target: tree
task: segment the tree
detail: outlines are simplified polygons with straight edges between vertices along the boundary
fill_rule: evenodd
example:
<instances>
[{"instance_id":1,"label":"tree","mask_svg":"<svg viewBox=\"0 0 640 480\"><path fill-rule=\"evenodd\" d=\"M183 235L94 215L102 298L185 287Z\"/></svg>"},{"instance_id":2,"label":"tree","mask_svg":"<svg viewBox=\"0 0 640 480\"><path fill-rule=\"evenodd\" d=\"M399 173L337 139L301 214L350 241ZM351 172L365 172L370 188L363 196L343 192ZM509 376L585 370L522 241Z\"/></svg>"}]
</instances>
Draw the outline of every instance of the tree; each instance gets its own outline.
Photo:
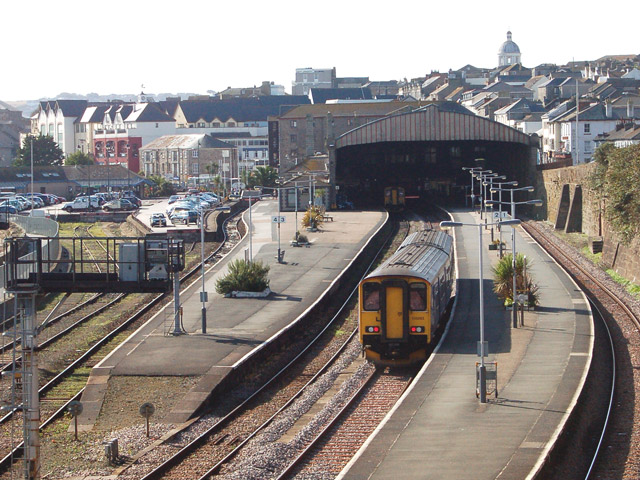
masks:
<instances>
[{"instance_id":1,"label":"tree","mask_svg":"<svg viewBox=\"0 0 640 480\"><path fill-rule=\"evenodd\" d=\"M252 172L250 178L252 181L254 186L271 187L276 187L277 185L278 174L276 170L269 166L263 167L259 166Z\"/></svg>"},{"instance_id":2,"label":"tree","mask_svg":"<svg viewBox=\"0 0 640 480\"><path fill-rule=\"evenodd\" d=\"M64 156L63 152L56 143L51 136L40 135L36 137L31 135L24 138L23 145L18 149L16 158L14 161L14 166L19 167L31 166L31 143L33 139L33 164L37 166L57 166L62 165Z\"/></svg>"},{"instance_id":3,"label":"tree","mask_svg":"<svg viewBox=\"0 0 640 480\"><path fill-rule=\"evenodd\" d=\"M76 165L94 165L95 161L93 155L77 151L67 156L63 164L67 166Z\"/></svg>"},{"instance_id":4,"label":"tree","mask_svg":"<svg viewBox=\"0 0 640 480\"><path fill-rule=\"evenodd\" d=\"M597 149L594 155L596 166L590 178L591 186L605 205L605 215L611 226L620 236L623 243L628 243L640 234L640 145L634 145L624 148L616 148L612 145L605 144Z\"/></svg>"},{"instance_id":5,"label":"tree","mask_svg":"<svg viewBox=\"0 0 640 480\"><path fill-rule=\"evenodd\" d=\"M148 187L148 196L169 196L175 193L175 190L173 184L169 182L161 176L157 176L152 175L148 178L156 185Z\"/></svg>"}]
</instances>

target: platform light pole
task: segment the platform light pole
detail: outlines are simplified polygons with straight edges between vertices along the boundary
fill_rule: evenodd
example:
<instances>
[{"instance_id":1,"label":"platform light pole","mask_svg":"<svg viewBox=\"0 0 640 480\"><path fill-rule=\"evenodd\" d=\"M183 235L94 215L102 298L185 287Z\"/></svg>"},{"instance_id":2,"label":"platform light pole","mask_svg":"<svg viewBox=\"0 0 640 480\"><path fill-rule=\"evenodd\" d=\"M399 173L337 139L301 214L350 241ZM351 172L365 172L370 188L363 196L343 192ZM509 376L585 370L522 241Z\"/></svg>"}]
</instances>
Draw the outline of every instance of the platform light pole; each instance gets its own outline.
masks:
<instances>
[{"instance_id":1,"label":"platform light pole","mask_svg":"<svg viewBox=\"0 0 640 480\"><path fill-rule=\"evenodd\" d=\"M483 194L483 188L482 184L483 182L482 175L493 174L492 170L477 170L472 173L472 183L474 178L479 181L478 190L478 196L480 199L480 210L481 220L483 217L482 203L484 199Z\"/></svg>"},{"instance_id":2,"label":"platform light pole","mask_svg":"<svg viewBox=\"0 0 640 480\"><path fill-rule=\"evenodd\" d=\"M31 141L30 148L30 165L31 171L30 169L31 179L31 207L30 216L33 216L33 211L35 206L34 197L34 170L33 147L33 136L31 136L30 143Z\"/></svg>"},{"instance_id":3,"label":"platform light pole","mask_svg":"<svg viewBox=\"0 0 640 480\"><path fill-rule=\"evenodd\" d=\"M480 167L462 167L463 172L464 171L468 171L470 173L471 179L471 192L470 196L471 200L471 206L472 210L473 210L475 206L474 181L474 174L483 169Z\"/></svg>"},{"instance_id":4,"label":"platform light pole","mask_svg":"<svg viewBox=\"0 0 640 480\"><path fill-rule=\"evenodd\" d=\"M479 172L476 178L479 180L481 190L482 194L482 202L480 211L481 219L484 219L485 223L487 222L486 215L486 208L484 202L486 199L486 187L485 183L487 178L492 177L498 176L498 174L494 173L490 170L485 170Z\"/></svg>"},{"instance_id":5,"label":"platform light pole","mask_svg":"<svg viewBox=\"0 0 640 480\"><path fill-rule=\"evenodd\" d=\"M501 209L502 201L502 197L501 197L503 189L502 187L506 185L512 186L514 187L518 185L518 181L510 181L506 182L494 182L499 187L495 188L492 187L490 192L493 200L493 193L497 191L499 195L498 200L498 213L499 211L498 219L501 220L502 218L502 207ZM502 231L503 230L499 229L499 258L503 258L502 239Z\"/></svg>"},{"instance_id":6,"label":"platform light pole","mask_svg":"<svg viewBox=\"0 0 640 480\"><path fill-rule=\"evenodd\" d=\"M506 180L506 176L500 175L495 174L488 177L483 184L485 187L489 187L489 193L491 196L490 200L493 200L493 193L491 193L491 189L493 188L493 184L494 180ZM494 242L494 232L493 223L491 223L491 241ZM485 197L485 209L486 207L486 195ZM493 208L492 211L493 214ZM486 210L485 213L486 216Z\"/></svg>"},{"instance_id":7,"label":"platform light pole","mask_svg":"<svg viewBox=\"0 0 640 480\"><path fill-rule=\"evenodd\" d=\"M486 403L486 368L484 358L488 352L485 351L484 328L484 300L483 277L483 252L482 231L483 223L475 224L451 221L440 222L440 227L444 229L460 227L465 226L478 227L479 267L479 319L480 337L478 350L480 358L480 366L478 372L480 395L480 403ZM495 222L495 224L501 226L516 225L520 224L520 220L511 219L500 222Z\"/></svg>"},{"instance_id":8,"label":"platform light pole","mask_svg":"<svg viewBox=\"0 0 640 480\"><path fill-rule=\"evenodd\" d=\"M512 230L512 291L513 301L512 305L513 311L512 317L513 323L513 328L517 328L517 304L516 295L517 285L516 262L516 243L515 226ZM535 187L531 186L513 189L508 189L511 193L511 201L503 203L511 205L511 219L515 219L515 205L520 204L537 206L541 206L544 202L542 200L538 199L520 202L513 202L513 191L522 191L533 192Z\"/></svg>"},{"instance_id":9,"label":"platform light pole","mask_svg":"<svg viewBox=\"0 0 640 480\"><path fill-rule=\"evenodd\" d=\"M202 333L207 334L206 326L207 319L206 304L208 300L208 293L205 289L205 261L204 230L205 213L202 207L201 198L199 195L198 198L200 209L200 224L201 246L201 264L202 286L202 290L200 294L200 299L202 304L201 311L201 315Z\"/></svg>"}]
</instances>

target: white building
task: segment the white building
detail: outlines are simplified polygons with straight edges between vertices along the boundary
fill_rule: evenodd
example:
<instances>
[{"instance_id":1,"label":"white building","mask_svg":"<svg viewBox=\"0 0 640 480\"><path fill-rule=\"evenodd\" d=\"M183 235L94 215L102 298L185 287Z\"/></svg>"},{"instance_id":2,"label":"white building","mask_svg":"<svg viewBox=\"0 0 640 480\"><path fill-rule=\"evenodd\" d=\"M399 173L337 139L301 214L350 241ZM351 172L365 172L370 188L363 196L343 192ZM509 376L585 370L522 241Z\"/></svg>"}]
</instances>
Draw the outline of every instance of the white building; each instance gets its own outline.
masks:
<instances>
[{"instance_id":1,"label":"white building","mask_svg":"<svg viewBox=\"0 0 640 480\"><path fill-rule=\"evenodd\" d=\"M555 147L553 155L562 157L571 156L573 165L591 162L596 145L595 141L598 136L615 130L618 123L640 118L639 112L631 102L626 106L615 107L608 101L604 103L585 104L581 101L579 112L574 106L562 114L557 116L553 121L556 135L559 127L560 138L553 146Z\"/></svg>"},{"instance_id":2,"label":"white building","mask_svg":"<svg viewBox=\"0 0 640 480\"><path fill-rule=\"evenodd\" d=\"M498 52L498 65L499 67L522 63L521 62L521 55L519 47L516 43L512 41L512 35L511 31L507 31L507 39L501 46Z\"/></svg>"}]
</instances>

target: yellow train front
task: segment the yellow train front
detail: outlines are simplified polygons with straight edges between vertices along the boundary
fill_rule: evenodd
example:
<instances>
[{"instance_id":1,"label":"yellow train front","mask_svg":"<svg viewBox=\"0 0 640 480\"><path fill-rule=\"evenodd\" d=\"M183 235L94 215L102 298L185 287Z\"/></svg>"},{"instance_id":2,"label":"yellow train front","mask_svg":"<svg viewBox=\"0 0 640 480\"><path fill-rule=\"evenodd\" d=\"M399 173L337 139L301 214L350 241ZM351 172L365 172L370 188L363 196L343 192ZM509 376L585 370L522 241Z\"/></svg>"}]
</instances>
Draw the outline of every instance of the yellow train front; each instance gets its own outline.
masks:
<instances>
[{"instance_id":1,"label":"yellow train front","mask_svg":"<svg viewBox=\"0 0 640 480\"><path fill-rule=\"evenodd\" d=\"M434 333L438 327L451 297L454 277L452 264L453 244L452 237L441 231L426 230L409 235L393 255L359 284L359 327L360 341L368 359L379 365L406 365L426 359L428 346L432 342Z\"/></svg>"},{"instance_id":2,"label":"yellow train front","mask_svg":"<svg viewBox=\"0 0 640 480\"><path fill-rule=\"evenodd\" d=\"M397 212L404 210L405 204L405 189L401 187L386 187L384 190L384 205L386 209L390 211Z\"/></svg>"}]
</instances>

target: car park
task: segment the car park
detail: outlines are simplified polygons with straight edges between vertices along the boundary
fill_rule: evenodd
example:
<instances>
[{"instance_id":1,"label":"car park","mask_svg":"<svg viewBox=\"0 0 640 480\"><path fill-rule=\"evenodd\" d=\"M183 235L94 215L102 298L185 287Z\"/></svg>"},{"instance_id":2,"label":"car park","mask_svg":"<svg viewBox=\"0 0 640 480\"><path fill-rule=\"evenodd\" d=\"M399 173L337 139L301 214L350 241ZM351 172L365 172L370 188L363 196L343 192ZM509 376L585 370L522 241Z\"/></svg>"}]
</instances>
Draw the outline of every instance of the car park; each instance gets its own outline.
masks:
<instances>
[{"instance_id":1,"label":"car park","mask_svg":"<svg viewBox=\"0 0 640 480\"><path fill-rule=\"evenodd\" d=\"M102 208L105 212L116 211L131 211L135 210L139 207L126 199L119 199L117 200L112 200L104 204Z\"/></svg>"},{"instance_id":2,"label":"car park","mask_svg":"<svg viewBox=\"0 0 640 480\"><path fill-rule=\"evenodd\" d=\"M166 227L167 225L167 221L165 215L162 213L155 213L150 216L150 223L151 227Z\"/></svg>"}]
</instances>

